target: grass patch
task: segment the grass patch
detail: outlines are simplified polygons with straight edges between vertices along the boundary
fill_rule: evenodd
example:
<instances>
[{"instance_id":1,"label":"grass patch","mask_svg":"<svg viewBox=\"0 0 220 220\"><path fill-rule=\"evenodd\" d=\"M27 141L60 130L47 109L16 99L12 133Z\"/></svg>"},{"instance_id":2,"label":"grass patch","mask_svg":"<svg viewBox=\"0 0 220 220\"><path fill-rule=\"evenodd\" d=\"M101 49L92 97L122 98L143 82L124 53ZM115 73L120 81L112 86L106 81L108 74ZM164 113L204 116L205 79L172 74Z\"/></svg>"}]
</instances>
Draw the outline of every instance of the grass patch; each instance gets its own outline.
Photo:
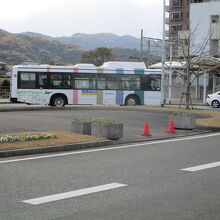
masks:
<instances>
[{"instance_id":1,"label":"grass patch","mask_svg":"<svg viewBox=\"0 0 220 220\"><path fill-rule=\"evenodd\" d=\"M196 121L196 125L198 126L214 128L220 128L220 112L218 112L211 110L205 110L201 109L201 110L198 109L190 110L175 108L171 108L163 107L165 108L159 107L154 107L142 106L138 106L139 109L145 109L162 111L167 112L180 112L188 114L201 115L203 115L203 118L197 118Z\"/></svg>"},{"instance_id":2,"label":"grass patch","mask_svg":"<svg viewBox=\"0 0 220 220\"><path fill-rule=\"evenodd\" d=\"M55 146L71 144L87 142L91 142L96 141L103 140L102 138L98 138L93 136L77 134L70 132L69 132L49 131L47 132L37 132L39 134L43 134L48 133L52 135L56 136L56 138L48 139L32 140L23 142L3 143L0 144L0 151L9 150L22 149L29 148L33 148L51 146ZM36 132L19 132L21 133L16 133L0 134L0 136L7 136L5 135L11 136L15 136L30 135Z\"/></svg>"},{"instance_id":3,"label":"grass patch","mask_svg":"<svg viewBox=\"0 0 220 220\"><path fill-rule=\"evenodd\" d=\"M116 106L115 109L131 109L136 110L134 109L151 110L161 112L161 111L166 112L171 114L174 112L180 112L188 114L198 115L202 115L204 117L200 118L197 118L196 121L196 125L198 126L214 128L220 128L220 113L210 109L211 110L197 109L189 110L170 107L166 107L148 106ZM111 107L103 106L103 108L113 108Z\"/></svg>"}]
</instances>

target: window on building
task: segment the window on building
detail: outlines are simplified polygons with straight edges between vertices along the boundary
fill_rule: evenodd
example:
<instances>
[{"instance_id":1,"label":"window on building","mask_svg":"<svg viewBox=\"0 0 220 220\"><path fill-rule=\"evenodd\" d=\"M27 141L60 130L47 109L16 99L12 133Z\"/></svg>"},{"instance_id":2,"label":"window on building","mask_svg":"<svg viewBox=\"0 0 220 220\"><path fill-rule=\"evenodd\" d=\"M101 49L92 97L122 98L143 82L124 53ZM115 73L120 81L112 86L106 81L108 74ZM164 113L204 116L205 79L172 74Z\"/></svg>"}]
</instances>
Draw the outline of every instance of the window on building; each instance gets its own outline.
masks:
<instances>
[{"instance_id":1,"label":"window on building","mask_svg":"<svg viewBox=\"0 0 220 220\"><path fill-rule=\"evenodd\" d=\"M175 7L181 7L182 5L182 0L173 0L172 2L172 6Z\"/></svg>"},{"instance_id":2,"label":"window on building","mask_svg":"<svg viewBox=\"0 0 220 220\"><path fill-rule=\"evenodd\" d=\"M182 13L180 12L173 12L175 13L171 13L171 20L181 20L182 18Z\"/></svg>"},{"instance_id":3,"label":"window on building","mask_svg":"<svg viewBox=\"0 0 220 220\"><path fill-rule=\"evenodd\" d=\"M214 24L219 23L219 15L215 15L211 16L211 23L216 23Z\"/></svg>"},{"instance_id":4,"label":"window on building","mask_svg":"<svg viewBox=\"0 0 220 220\"><path fill-rule=\"evenodd\" d=\"M177 32L182 30L182 25L175 25L171 26L171 32Z\"/></svg>"},{"instance_id":5,"label":"window on building","mask_svg":"<svg viewBox=\"0 0 220 220\"><path fill-rule=\"evenodd\" d=\"M203 0L191 0L191 3L199 3L203 2Z\"/></svg>"},{"instance_id":6,"label":"window on building","mask_svg":"<svg viewBox=\"0 0 220 220\"><path fill-rule=\"evenodd\" d=\"M170 41L174 43L175 44L179 43L178 42L178 38L176 37L170 37L169 40Z\"/></svg>"}]
</instances>

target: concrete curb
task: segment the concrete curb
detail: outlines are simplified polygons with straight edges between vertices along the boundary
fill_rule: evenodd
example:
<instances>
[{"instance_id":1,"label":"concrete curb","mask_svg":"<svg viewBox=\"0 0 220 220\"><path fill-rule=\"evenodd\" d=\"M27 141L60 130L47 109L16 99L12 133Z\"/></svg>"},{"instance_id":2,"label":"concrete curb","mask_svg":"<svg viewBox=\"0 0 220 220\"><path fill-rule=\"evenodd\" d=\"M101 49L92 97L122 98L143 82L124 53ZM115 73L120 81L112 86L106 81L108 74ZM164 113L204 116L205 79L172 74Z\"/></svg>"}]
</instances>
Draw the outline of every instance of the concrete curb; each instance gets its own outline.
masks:
<instances>
[{"instance_id":1,"label":"concrete curb","mask_svg":"<svg viewBox=\"0 0 220 220\"><path fill-rule=\"evenodd\" d=\"M131 141L127 141L119 142L113 141L113 144L119 144L117 145L126 144L130 144L143 142L154 141L163 140L172 139L185 137L192 136L200 135L209 133L214 132L215 132L215 131L208 129L210 130L206 130L205 128L203 129L202 129L196 133L188 134L186 135L182 134L176 135L178 134L173 134L173 136L165 137L157 137L149 139L135 140ZM198 128L194 129L192 130L198 130L196 129ZM179 130L178 128L177 130Z\"/></svg>"},{"instance_id":2,"label":"concrete curb","mask_svg":"<svg viewBox=\"0 0 220 220\"><path fill-rule=\"evenodd\" d=\"M33 154L37 154L46 153L63 151L78 150L93 148L108 146L113 144L113 141L109 140L104 140L102 141L98 141L81 143L64 145L60 146L50 146L46 147L30 148L24 149L10 150L0 151L0 158L6 157L17 156L28 155Z\"/></svg>"},{"instance_id":3,"label":"concrete curb","mask_svg":"<svg viewBox=\"0 0 220 220\"><path fill-rule=\"evenodd\" d=\"M0 105L0 112L6 112L21 111L30 111L45 110L52 110L53 108L53 110L56 108L46 106L42 106L28 107L29 106L23 107L25 106L17 107L1 107ZM64 109L65 108L60 108L60 110ZM58 108L57 110L59 110Z\"/></svg>"},{"instance_id":4,"label":"concrete curb","mask_svg":"<svg viewBox=\"0 0 220 220\"><path fill-rule=\"evenodd\" d=\"M186 135L178 135L167 137L163 137L150 139L140 140L131 141L119 142L108 140L90 142L73 144L58 146L50 146L34 148L21 149L13 150L0 151L0 158L16 156L21 156L35 154L48 153L65 151L78 150L94 148L101 147L118 144L119 145L126 144L130 144L143 142L154 141L170 139L179 138L188 136L192 136L204 134L213 132L214 131L220 131L220 128L219 128L215 130L206 130L206 127L201 127L201 131L200 132Z\"/></svg>"},{"instance_id":5,"label":"concrete curb","mask_svg":"<svg viewBox=\"0 0 220 220\"><path fill-rule=\"evenodd\" d=\"M124 111L122 110L131 111L149 111L156 112L164 114L174 113L172 107L168 107L171 109L166 111L159 109L151 109L131 108L124 106L120 106L119 108L115 107L117 108L111 107L113 108L102 106L90 106L88 105L84 106L70 105L67 107L62 107L58 108L49 106L41 106L43 105L35 106L28 105L26 106L13 106L13 105L9 107L10 106L1 106L0 104L0 112L4 112L23 111L35 111L42 110L40 111L53 110L59 111L62 110L73 110L89 108L93 110L101 110L105 109L106 110L111 110ZM124 107L126 108L123 108Z\"/></svg>"},{"instance_id":6,"label":"concrete curb","mask_svg":"<svg viewBox=\"0 0 220 220\"><path fill-rule=\"evenodd\" d=\"M198 125L195 127L201 130L207 130L216 131L220 131L220 127L212 126L202 126Z\"/></svg>"}]
</instances>

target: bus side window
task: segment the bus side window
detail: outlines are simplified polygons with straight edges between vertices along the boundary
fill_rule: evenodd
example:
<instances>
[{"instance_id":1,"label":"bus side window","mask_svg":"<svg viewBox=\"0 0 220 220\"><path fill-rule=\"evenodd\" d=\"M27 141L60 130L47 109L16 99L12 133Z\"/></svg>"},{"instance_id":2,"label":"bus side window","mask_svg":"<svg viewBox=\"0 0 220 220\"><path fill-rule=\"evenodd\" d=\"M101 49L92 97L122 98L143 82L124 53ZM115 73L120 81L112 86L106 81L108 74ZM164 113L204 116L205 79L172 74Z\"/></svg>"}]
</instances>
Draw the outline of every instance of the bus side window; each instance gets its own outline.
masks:
<instances>
[{"instance_id":1,"label":"bus side window","mask_svg":"<svg viewBox=\"0 0 220 220\"><path fill-rule=\"evenodd\" d=\"M135 75L131 76L130 86L130 90L140 90L141 88L141 80L140 75Z\"/></svg>"},{"instance_id":2,"label":"bus side window","mask_svg":"<svg viewBox=\"0 0 220 220\"><path fill-rule=\"evenodd\" d=\"M149 80L152 87L152 90L155 91L160 91L160 75L152 75L154 74L150 75Z\"/></svg>"},{"instance_id":3,"label":"bus side window","mask_svg":"<svg viewBox=\"0 0 220 220\"><path fill-rule=\"evenodd\" d=\"M143 75L141 81L141 90L146 91L153 91L153 89L151 83L151 78L149 76Z\"/></svg>"},{"instance_id":4,"label":"bus side window","mask_svg":"<svg viewBox=\"0 0 220 220\"><path fill-rule=\"evenodd\" d=\"M20 72L19 75L18 88L21 89L36 89L36 73L26 72Z\"/></svg>"},{"instance_id":5,"label":"bus side window","mask_svg":"<svg viewBox=\"0 0 220 220\"><path fill-rule=\"evenodd\" d=\"M71 87L71 75L69 74L62 74L61 79L61 86L60 84L61 88L66 89L70 89Z\"/></svg>"},{"instance_id":6,"label":"bus side window","mask_svg":"<svg viewBox=\"0 0 220 220\"><path fill-rule=\"evenodd\" d=\"M51 74L51 78L50 83L51 88L56 89L70 89L71 87L71 76L70 74L62 73L53 73L55 74Z\"/></svg>"},{"instance_id":7,"label":"bus side window","mask_svg":"<svg viewBox=\"0 0 220 220\"><path fill-rule=\"evenodd\" d=\"M119 79L118 75L107 75L105 76L106 84L106 89L111 90L118 90L119 88Z\"/></svg>"},{"instance_id":8,"label":"bus side window","mask_svg":"<svg viewBox=\"0 0 220 220\"><path fill-rule=\"evenodd\" d=\"M97 89L105 89L105 85L106 83L105 82L105 78L98 78L97 81Z\"/></svg>"},{"instance_id":9,"label":"bus side window","mask_svg":"<svg viewBox=\"0 0 220 220\"><path fill-rule=\"evenodd\" d=\"M124 90L129 90L131 86L130 85L131 80L129 76L128 77L126 76L121 76L121 89Z\"/></svg>"},{"instance_id":10,"label":"bus side window","mask_svg":"<svg viewBox=\"0 0 220 220\"><path fill-rule=\"evenodd\" d=\"M39 79L38 83L40 88L45 89L48 87L47 78L47 74L41 74L39 75Z\"/></svg>"}]
</instances>

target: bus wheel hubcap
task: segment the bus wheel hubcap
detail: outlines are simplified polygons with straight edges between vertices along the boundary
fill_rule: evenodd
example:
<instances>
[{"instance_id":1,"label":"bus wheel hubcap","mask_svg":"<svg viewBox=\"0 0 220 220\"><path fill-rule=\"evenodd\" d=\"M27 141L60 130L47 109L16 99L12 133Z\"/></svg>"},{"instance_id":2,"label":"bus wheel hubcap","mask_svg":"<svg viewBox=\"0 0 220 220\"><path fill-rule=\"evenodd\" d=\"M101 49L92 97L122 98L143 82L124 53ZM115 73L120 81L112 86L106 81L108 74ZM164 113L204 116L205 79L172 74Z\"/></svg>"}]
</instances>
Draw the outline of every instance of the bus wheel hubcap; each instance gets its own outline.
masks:
<instances>
[{"instance_id":1,"label":"bus wheel hubcap","mask_svg":"<svg viewBox=\"0 0 220 220\"><path fill-rule=\"evenodd\" d=\"M64 102L62 98L59 98L55 100L55 105L58 106L63 106Z\"/></svg>"},{"instance_id":2,"label":"bus wheel hubcap","mask_svg":"<svg viewBox=\"0 0 220 220\"><path fill-rule=\"evenodd\" d=\"M136 103L134 99L133 98L129 98L131 99L128 99L127 104L130 105L135 105Z\"/></svg>"}]
</instances>

